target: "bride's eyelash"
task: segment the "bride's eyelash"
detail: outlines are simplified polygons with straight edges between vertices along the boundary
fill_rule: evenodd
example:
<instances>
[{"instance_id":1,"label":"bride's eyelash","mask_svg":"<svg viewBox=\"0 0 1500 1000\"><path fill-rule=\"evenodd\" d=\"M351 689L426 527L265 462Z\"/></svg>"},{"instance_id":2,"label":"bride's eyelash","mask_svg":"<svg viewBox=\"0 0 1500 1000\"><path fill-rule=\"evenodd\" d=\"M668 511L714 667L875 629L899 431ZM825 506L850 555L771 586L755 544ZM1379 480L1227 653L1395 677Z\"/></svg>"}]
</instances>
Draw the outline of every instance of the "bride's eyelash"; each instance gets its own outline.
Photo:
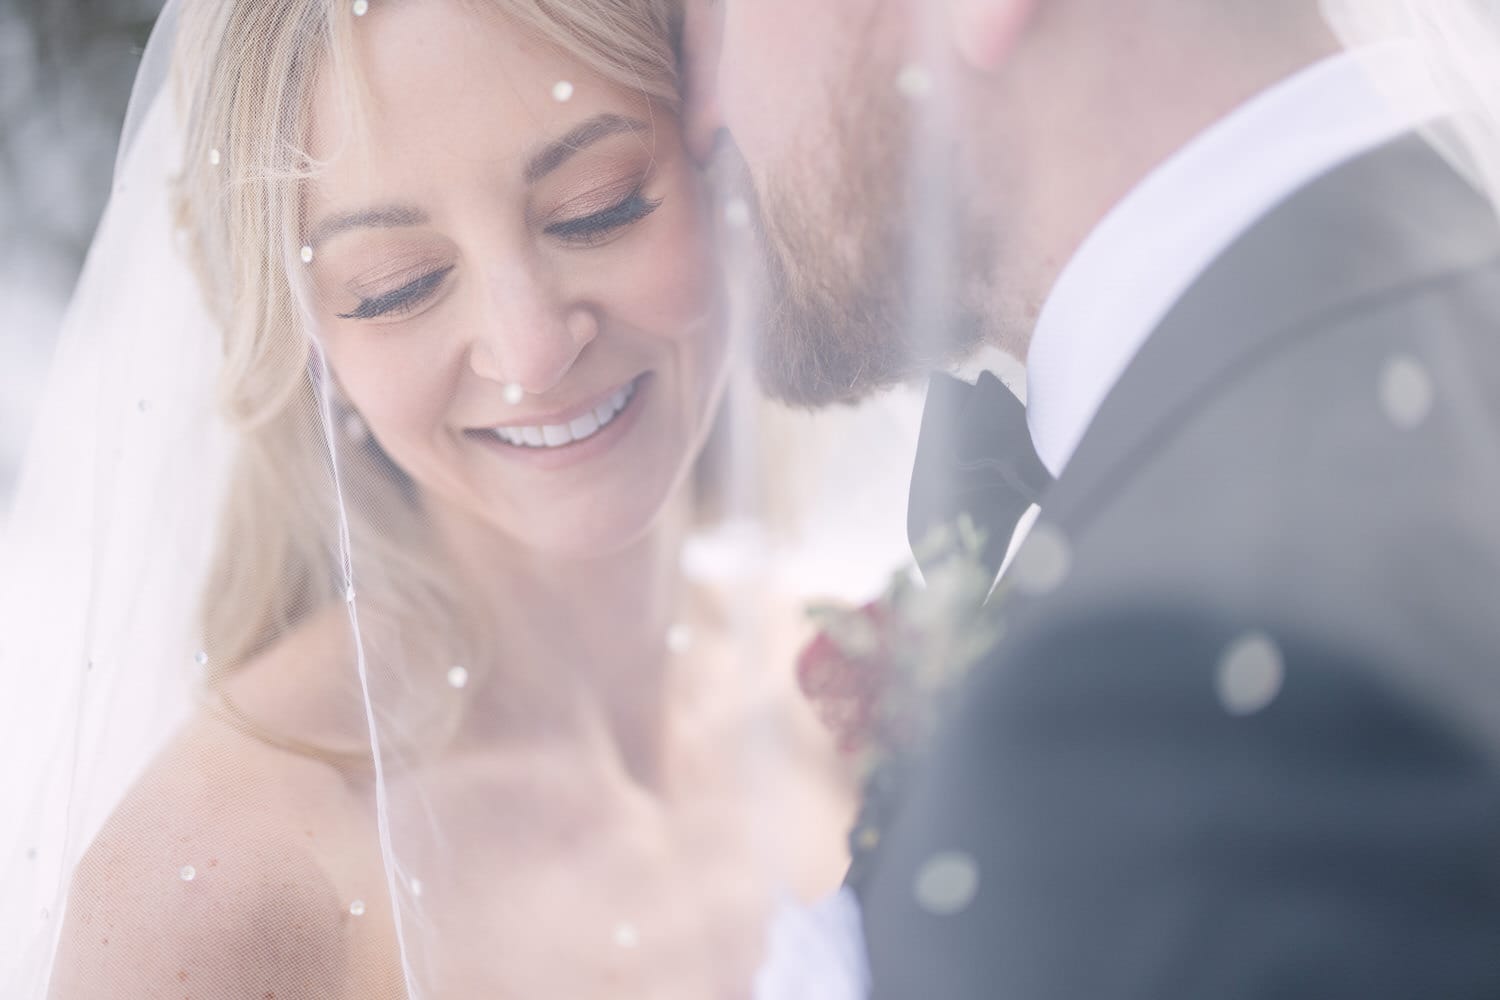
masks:
<instances>
[{"instance_id":1,"label":"bride's eyelash","mask_svg":"<svg viewBox=\"0 0 1500 1000\"><path fill-rule=\"evenodd\" d=\"M548 225L544 231L548 234L568 242L586 245L597 243L612 232L645 218L661 205L661 199L648 199L644 197L640 188L636 188L624 199L612 207L580 218L561 221Z\"/></svg>"},{"instance_id":2,"label":"bride's eyelash","mask_svg":"<svg viewBox=\"0 0 1500 1000\"><path fill-rule=\"evenodd\" d=\"M433 293L454 267L450 265L426 274L393 291L369 298L363 298L358 306L350 312L337 314L341 319L370 319L393 314L404 314L412 311Z\"/></svg>"},{"instance_id":3,"label":"bride's eyelash","mask_svg":"<svg viewBox=\"0 0 1500 1000\"><path fill-rule=\"evenodd\" d=\"M662 204L661 199L646 199L639 187L621 201L607 209L583 217L553 223L545 228L545 232L564 241L585 246L599 243L610 234L648 216ZM433 294L454 267L450 265L424 275L395 290L361 300L353 311L337 314L340 319L362 320L409 313Z\"/></svg>"}]
</instances>

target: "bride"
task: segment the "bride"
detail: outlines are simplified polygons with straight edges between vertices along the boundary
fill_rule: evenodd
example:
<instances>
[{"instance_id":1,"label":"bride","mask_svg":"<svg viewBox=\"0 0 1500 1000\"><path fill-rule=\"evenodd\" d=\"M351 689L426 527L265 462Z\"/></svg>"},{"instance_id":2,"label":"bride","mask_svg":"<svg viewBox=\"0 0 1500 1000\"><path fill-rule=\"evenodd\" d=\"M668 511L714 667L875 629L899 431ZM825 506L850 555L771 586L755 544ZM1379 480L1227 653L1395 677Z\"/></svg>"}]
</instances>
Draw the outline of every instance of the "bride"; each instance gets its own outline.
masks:
<instances>
[{"instance_id":1,"label":"bride","mask_svg":"<svg viewBox=\"0 0 1500 1000\"><path fill-rule=\"evenodd\" d=\"M821 895L841 878L850 798L844 773L790 683L789 615L745 607L681 572L684 539L709 516L727 446L711 435L732 353L710 192L679 134L674 12L670 0L187 0L172 14L170 85L154 114L178 109L182 163L173 191L179 251L191 262L214 329L186 331L221 345L216 391L234 449L200 597L197 706L132 783L71 870L47 988L56 1000L110 996L307 998L563 996L745 997L777 894ZM753 666L732 630L746 619L757 633Z\"/></svg>"}]
</instances>

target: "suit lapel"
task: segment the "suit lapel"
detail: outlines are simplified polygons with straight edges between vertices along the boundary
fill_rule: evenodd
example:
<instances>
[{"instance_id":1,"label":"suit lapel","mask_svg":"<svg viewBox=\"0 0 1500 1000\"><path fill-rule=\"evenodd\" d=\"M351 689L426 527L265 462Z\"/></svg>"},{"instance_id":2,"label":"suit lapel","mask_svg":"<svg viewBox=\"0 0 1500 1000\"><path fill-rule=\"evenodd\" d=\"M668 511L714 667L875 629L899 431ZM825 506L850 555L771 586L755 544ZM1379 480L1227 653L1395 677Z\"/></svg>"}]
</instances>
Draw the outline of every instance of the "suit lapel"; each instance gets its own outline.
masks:
<instances>
[{"instance_id":1,"label":"suit lapel","mask_svg":"<svg viewBox=\"0 0 1500 1000\"><path fill-rule=\"evenodd\" d=\"M1068 528L1088 519L1163 440L1223 385L1277 346L1397 294L1491 260L1500 252L1500 235L1490 203L1461 178L1423 139L1412 134L1355 159L1300 190L1248 231L1210 266L1156 329L1101 406L1043 511L1043 518Z\"/></svg>"}]
</instances>

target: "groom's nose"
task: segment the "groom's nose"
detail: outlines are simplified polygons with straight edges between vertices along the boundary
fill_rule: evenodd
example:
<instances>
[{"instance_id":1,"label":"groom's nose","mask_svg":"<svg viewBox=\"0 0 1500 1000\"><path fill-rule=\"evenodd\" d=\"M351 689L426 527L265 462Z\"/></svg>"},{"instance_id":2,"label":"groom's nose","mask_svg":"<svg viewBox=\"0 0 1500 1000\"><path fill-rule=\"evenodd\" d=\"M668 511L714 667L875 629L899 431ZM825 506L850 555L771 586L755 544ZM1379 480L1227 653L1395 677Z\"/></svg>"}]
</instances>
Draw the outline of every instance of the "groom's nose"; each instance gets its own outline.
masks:
<instances>
[{"instance_id":1,"label":"groom's nose","mask_svg":"<svg viewBox=\"0 0 1500 1000\"><path fill-rule=\"evenodd\" d=\"M721 61L724 21L723 0L684 0L682 45L683 128L688 151L701 167L707 167L711 161L721 133L725 128L719 97L718 75Z\"/></svg>"}]
</instances>

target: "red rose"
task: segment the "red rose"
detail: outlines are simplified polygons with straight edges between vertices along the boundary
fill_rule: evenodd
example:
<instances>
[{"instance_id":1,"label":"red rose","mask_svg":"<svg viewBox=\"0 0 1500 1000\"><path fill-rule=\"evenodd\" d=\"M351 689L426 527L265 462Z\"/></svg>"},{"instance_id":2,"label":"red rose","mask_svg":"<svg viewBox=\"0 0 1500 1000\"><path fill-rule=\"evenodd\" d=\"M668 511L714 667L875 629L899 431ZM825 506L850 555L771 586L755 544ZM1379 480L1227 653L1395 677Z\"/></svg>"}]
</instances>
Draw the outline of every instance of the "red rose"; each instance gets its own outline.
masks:
<instances>
[{"instance_id":1,"label":"red rose","mask_svg":"<svg viewBox=\"0 0 1500 1000\"><path fill-rule=\"evenodd\" d=\"M881 703L891 678L893 642L889 631L892 623L889 608L877 600L828 620L828 625L804 648L797 661L797 675L800 688L813 704L821 720L835 733L840 749L851 754L867 747L878 737Z\"/></svg>"}]
</instances>

